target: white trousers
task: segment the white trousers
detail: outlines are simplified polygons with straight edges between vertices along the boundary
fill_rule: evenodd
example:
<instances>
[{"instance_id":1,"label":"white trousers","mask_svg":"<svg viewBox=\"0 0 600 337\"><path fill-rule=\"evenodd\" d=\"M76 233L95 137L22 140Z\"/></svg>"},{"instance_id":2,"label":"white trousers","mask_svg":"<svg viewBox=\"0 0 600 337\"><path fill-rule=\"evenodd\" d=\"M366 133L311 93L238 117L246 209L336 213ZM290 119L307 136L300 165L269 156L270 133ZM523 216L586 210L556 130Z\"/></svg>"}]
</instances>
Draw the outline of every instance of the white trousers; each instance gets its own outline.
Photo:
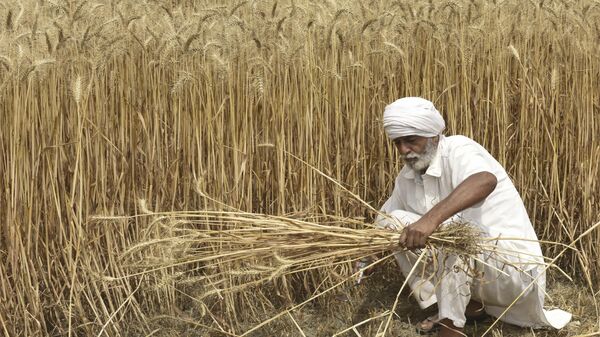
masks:
<instances>
[{"instance_id":1,"label":"white trousers","mask_svg":"<svg viewBox=\"0 0 600 337\"><path fill-rule=\"evenodd\" d=\"M486 313L508 323L524 327L543 327L548 326L560 329L571 320L571 314L558 309L547 311L543 309L545 293L545 275L544 268L540 266L524 271L504 263L499 259L482 254L473 259L467 259L437 251L435 254L429 254L429 262L417 266L407 282L419 306L424 309L436 303L438 304L438 319L450 319L456 327L464 327L466 322L465 311L470 299L483 303ZM419 258L411 251L397 253L395 257L403 274L406 278ZM420 215L404 211L396 210L390 214L402 223L409 224L418 221ZM381 219L379 226L395 227L395 223ZM478 276L474 277L473 269L477 271Z\"/></svg>"}]
</instances>

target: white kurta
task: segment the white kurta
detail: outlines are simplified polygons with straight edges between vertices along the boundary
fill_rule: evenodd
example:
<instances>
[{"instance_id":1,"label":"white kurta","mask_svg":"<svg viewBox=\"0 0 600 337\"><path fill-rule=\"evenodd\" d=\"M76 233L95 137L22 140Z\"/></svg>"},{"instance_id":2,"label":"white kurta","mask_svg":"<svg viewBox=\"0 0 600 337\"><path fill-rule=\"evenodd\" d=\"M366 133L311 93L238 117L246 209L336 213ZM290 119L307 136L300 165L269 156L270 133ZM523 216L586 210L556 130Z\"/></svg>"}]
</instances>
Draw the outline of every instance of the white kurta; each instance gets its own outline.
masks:
<instances>
[{"instance_id":1,"label":"white kurta","mask_svg":"<svg viewBox=\"0 0 600 337\"><path fill-rule=\"evenodd\" d=\"M550 311L544 310L545 274L541 249L521 198L504 169L481 145L464 136L440 137L437 152L425 174L421 175L406 166L399 172L392 194L380 210L393 216L405 224L413 223L440 201L447 197L458 185L471 175L480 172L489 172L495 175L498 181L495 189L486 199L456 215L479 228L487 237L500 239L495 241L498 251L493 255L478 256L479 260L486 263L477 263L477 269L483 271L483 277L475 279L463 272L457 272L465 262L455 257L446 257L433 279L420 272L408 280L416 300L423 309L438 302L439 319L448 318L458 327L463 327L466 321L464 312L470 299L482 302L487 313L509 323L521 326L535 327L550 326L560 329L572 319L569 313L557 309ZM403 272L406 276L416 260L414 253L399 253L396 257ZM537 278L536 282L527 289L517 302L512 302ZM378 225L390 225L387 221L380 217ZM512 307L503 314L508 306Z\"/></svg>"}]
</instances>

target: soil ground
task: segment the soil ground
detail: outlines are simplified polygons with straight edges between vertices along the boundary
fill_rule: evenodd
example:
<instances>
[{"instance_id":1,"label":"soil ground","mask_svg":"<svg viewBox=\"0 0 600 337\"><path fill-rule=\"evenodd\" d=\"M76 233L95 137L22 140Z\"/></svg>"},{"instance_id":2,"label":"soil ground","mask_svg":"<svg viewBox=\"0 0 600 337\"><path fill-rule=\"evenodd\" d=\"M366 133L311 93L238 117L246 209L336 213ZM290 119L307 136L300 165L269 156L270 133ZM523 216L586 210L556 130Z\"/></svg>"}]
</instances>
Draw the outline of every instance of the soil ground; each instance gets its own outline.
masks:
<instances>
[{"instance_id":1,"label":"soil ground","mask_svg":"<svg viewBox=\"0 0 600 337\"><path fill-rule=\"evenodd\" d=\"M403 280L389 264L374 273L361 284L337 289L336 292L316 302L307 304L293 311L291 315L285 315L262 328L258 331L248 335L253 337L290 336L331 336L369 318L377 316L391 309ZM600 331L595 303L590 291L586 287L549 273L548 280L546 306L559 308L573 313L573 319L567 326L559 331L551 330L535 330L522 328L499 322L493 328L486 336L527 337L533 336L542 337L600 336L593 333ZM181 308L177 315L177 320L174 316L153 321L151 327L154 331L153 336L227 336L204 329L192 323L198 315L193 308ZM387 336L398 337L420 336L413 327L415 323L435 313L435 307L421 311L406 291L401 295ZM386 317L371 320L353 330L340 334L339 336L374 337L379 326L385 323ZM466 327L466 335L481 337L489 326L494 323L494 319L489 317L483 321Z\"/></svg>"}]
</instances>

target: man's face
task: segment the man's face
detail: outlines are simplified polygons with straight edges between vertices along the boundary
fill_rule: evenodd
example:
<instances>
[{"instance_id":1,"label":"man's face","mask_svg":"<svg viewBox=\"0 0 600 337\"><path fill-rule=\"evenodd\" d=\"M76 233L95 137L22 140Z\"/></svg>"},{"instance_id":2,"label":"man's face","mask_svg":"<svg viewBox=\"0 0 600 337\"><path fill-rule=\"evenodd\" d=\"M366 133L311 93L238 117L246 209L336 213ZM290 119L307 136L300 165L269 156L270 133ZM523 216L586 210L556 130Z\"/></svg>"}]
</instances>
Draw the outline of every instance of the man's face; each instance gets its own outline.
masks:
<instances>
[{"instance_id":1,"label":"man's face","mask_svg":"<svg viewBox=\"0 0 600 337\"><path fill-rule=\"evenodd\" d=\"M427 169L436 152L437 148L438 137L431 137L431 138L413 135L400 137L393 140L394 143L400 153L401 157L406 164L414 170L419 171L423 171Z\"/></svg>"}]
</instances>

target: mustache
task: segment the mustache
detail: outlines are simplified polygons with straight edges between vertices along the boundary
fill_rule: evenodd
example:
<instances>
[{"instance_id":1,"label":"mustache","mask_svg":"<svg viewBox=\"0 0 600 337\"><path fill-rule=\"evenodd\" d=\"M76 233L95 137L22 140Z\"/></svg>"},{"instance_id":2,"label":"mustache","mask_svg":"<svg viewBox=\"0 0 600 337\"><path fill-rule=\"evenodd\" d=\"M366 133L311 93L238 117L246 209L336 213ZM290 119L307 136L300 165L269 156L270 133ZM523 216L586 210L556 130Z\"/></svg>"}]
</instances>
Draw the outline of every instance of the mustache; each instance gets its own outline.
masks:
<instances>
[{"instance_id":1,"label":"mustache","mask_svg":"<svg viewBox=\"0 0 600 337\"><path fill-rule=\"evenodd\" d=\"M416 153L409 153L405 155L401 155L401 158L404 159L418 159L422 156Z\"/></svg>"}]
</instances>

